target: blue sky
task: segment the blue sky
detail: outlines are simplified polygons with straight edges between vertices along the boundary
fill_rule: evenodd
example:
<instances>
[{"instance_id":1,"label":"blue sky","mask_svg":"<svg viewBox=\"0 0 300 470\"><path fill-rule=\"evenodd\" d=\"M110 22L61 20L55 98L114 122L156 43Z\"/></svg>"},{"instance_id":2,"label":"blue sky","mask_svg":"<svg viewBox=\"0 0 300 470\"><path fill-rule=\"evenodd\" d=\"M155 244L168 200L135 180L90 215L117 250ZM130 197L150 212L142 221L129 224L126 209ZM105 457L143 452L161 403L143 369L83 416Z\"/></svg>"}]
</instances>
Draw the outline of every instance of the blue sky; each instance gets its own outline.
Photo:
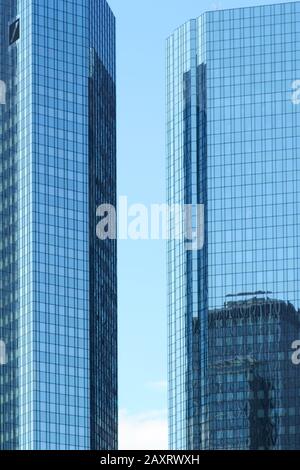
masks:
<instances>
[{"instance_id":1,"label":"blue sky","mask_svg":"<svg viewBox=\"0 0 300 470\"><path fill-rule=\"evenodd\" d=\"M165 202L165 38L181 24L207 10L220 9L278 3L283 1L222 0L108 0L117 18L117 78L118 100L118 195L126 195L131 203L151 204ZM166 380L167 376L167 324L166 301L166 266L164 241L119 241L119 372L120 448L162 448L167 446L166 416L167 400Z\"/></svg>"}]
</instances>

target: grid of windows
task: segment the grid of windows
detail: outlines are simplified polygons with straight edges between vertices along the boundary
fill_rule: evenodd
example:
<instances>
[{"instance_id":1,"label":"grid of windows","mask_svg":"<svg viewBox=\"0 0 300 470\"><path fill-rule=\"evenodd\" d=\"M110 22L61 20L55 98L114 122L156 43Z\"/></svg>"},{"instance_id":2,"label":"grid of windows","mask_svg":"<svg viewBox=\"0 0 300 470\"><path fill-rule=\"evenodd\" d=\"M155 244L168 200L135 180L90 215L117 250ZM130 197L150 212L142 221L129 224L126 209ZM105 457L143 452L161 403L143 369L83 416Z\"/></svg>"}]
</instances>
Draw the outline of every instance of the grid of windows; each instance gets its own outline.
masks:
<instances>
[{"instance_id":1,"label":"grid of windows","mask_svg":"<svg viewBox=\"0 0 300 470\"><path fill-rule=\"evenodd\" d=\"M210 435L209 446L214 449L242 450L246 449L253 450L300 449L300 412L299 374L291 359L291 346L296 337L300 338L300 316L291 303L263 298L252 298L247 300L228 301L222 309L210 310L209 315L209 372L208 376L209 386L209 427Z\"/></svg>"},{"instance_id":2,"label":"grid of windows","mask_svg":"<svg viewBox=\"0 0 300 470\"><path fill-rule=\"evenodd\" d=\"M63 2L32 2L32 25L31 48L32 61L31 78L33 111L31 145L28 156L31 168L32 202L32 288L30 292L31 337L32 357L30 366L34 371L34 379L29 375L28 379L31 390L29 397L34 422L31 437L35 448L46 449L68 448L75 449L86 449L89 445L89 350L88 269L88 121L87 63L86 50L88 46L87 7L86 2L82 0Z\"/></svg>"},{"instance_id":3,"label":"grid of windows","mask_svg":"<svg viewBox=\"0 0 300 470\"><path fill-rule=\"evenodd\" d=\"M96 230L93 230L97 204L104 201L94 192L94 180L108 185L113 204L116 188L115 163L115 113L106 109L115 107L114 79L115 41L114 18L105 0L39 0L0 1L1 21L5 26L1 43L1 70L5 70L8 87L8 104L1 109L1 181L0 185L2 234L0 253L1 292L6 291L1 297L0 338L8 342L9 363L0 369L1 385L0 448L38 449L64 449L115 448L117 443L116 288L116 247L104 249L102 258L96 256ZM17 17L20 21L19 38L9 47L9 27ZM98 55L101 65L92 71L95 85L91 85L92 49ZM106 284L110 286L105 298L96 295ZM97 435L93 425L96 415ZM94 163L96 157L98 162L97 169ZM97 305L91 300L96 297Z\"/></svg>"},{"instance_id":4,"label":"grid of windows","mask_svg":"<svg viewBox=\"0 0 300 470\"><path fill-rule=\"evenodd\" d=\"M204 445L207 421L203 390L206 386L205 377L207 354L207 319L205 314L207 310L206 279L207 263L207 246L200 252L194 251L186 252L184 243L171 236L179 230L174 217L170 221L171 240L168 244L169 314L169 402L170 444L173 449L192 449ZM206 123L207 116L206 71L204 41L198 46L198 33L201 38L206 24L200 19L191 21L179 29L168 39L167 70L167 143L168 165L168 203L173 204L206 204L207 194L206 174L207 170L207 162L205 156L207 152ZM201 318L199 325L198 345L194 345L193 318ZM199 351L198 375L194 374L192 356L195 349ZM179 231L183 232L183 220ZM197 386L193 383L196 377Z\"/></svg>"},{"instance_id":5,"label":"grid of windows","mask_svg":"<svg viewBox=\"0 0 300 470\"><path fill-rule=\"evenodd\" d=\"M7 356L7 363L0 366L0 405L1 409L0 430L0 449L11 449L15 448L18 438L17 424L18 420L18 413L16 407L18 396L17 357L18 305L19 300L18 291L18 261L16 255L17 243L17 206L18 202L17 191L17 135L19 124L19 120L16 114L17 100L17 52L15 47L9 47L9 20L16 15L16 2L7 0L0 0L0 42L4 46L0 48L0 61L1 79L3 84L0 111L0 240L0 340L4 342Z\"/></svg>"},{"instance_id":6,"label":"grid of windows","mask_svg":"<svg viewBox=\"0 0 300 470\"><path fill-rule=\"evenodd\" d=\"M168 251L169 279L169 388L170 442L171 448L196 449L210 447L210 421L208 401L208 368L210 357L208 349L208 312L223 308L228 296L243 293L242 299L246 301L251 293L264 292L271 298L291 303L298 312L299 306L300 279L298 271L299 249L299 228L298 211L300 199L299 184L299 107L292 101L292 84L300 75L300 2L209 12L179 28L167 41L167 124L168 198L170 203L205 203L205 243L202 251L190 253L185 251L184 242L170 241ZM280 441L282 445L293 447L293 440ZM171 231L175 229L174 220L170 220ZM244 333L247 344L247 329L245 324ZM295 326L294 335L297 340L298 331ZM268 342L272 343L271 328ZM221 326L219 336L223 335Z\"/></svg>"},{"instance_id":7,"label":"grid of windows","mask_svg":"<svg viewBox=\"0 0 300 470\"><path fill-rule=\"evenodd\" d=\"M118 408L117 403L117 248L115 239L102 241L92 237L90 241L90 279L91 377L91 449L117 449ZM96 208L102 204L110 204L116 208L116 97L115 74L115 19L106 2L94 2L90 14L91 37L89 87L89 166L90 234L96 234ZM102 35L97 34L101 31Z\"/></svg>"}]
</instances>

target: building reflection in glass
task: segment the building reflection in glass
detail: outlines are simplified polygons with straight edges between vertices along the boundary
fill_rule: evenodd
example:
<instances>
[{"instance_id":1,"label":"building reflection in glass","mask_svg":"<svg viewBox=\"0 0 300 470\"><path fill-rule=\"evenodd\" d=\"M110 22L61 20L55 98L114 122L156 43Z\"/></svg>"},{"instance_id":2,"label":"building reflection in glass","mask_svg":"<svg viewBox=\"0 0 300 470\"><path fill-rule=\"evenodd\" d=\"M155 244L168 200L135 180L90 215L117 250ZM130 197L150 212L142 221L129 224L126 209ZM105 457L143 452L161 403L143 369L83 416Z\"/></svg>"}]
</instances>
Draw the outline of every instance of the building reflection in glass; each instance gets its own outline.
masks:
<instances>
[{"instance_id":1,"label":"building reflection in glass","mask_svg":"<svg viewBox=\"0 0 300 470\"><path fill-rule=\"evenodd\" d=\"M225 303L224 308L209 311L208 330L208 406L209 448L214 449L279 450L300 448L300 377L291 360L291 346L296 334L300 329L300 316L292 304L260 295L246 299L247 295ZM198 332L195 324L194 332ZM194 357L197 364L198 359Z\"/></svg>"}]
</instances>

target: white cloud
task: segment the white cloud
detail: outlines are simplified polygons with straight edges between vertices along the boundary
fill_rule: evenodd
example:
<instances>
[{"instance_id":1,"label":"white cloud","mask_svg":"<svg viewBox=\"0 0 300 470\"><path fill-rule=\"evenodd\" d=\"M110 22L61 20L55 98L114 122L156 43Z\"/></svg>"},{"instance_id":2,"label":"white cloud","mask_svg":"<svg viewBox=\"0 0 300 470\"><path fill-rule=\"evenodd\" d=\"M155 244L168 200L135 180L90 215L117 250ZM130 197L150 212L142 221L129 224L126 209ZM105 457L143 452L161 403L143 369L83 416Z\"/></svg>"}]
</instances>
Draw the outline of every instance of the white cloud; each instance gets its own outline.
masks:
<instances>
[{"instance_id":1,"label":"white cloud","mask_svg":"<svg viewBox=\"0 0 300 470\"><path fill-rule=\"evenodd\" d=\"M167 413L165 410L161 411L151 411L140 414L131 414L125 410L121 410L119 420L119 450L164 450L168 449L168 440Z\"/></svg>"}]
</instances>

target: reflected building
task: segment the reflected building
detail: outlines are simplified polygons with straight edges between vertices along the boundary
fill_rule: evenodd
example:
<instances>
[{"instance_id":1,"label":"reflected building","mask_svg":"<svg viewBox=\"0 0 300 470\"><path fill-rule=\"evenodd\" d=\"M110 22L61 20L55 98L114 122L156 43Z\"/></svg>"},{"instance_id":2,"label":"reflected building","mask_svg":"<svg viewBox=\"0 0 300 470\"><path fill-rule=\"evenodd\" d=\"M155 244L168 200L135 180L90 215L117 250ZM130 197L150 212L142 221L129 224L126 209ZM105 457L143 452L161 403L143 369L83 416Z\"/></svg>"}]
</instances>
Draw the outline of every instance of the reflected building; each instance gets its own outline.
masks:
<instances>
[{"instance_id":1,"label":"reflected building","mask_svg":"<svg viewBox=\"0 0 300 470\"><path fill-rule=\"evenodd\" d=\"M300 336L300 312L295 310L292 304L266 298L255 297L247 299L228 301L223 308L209 312L208 328L209 334L209 371L208 375L209 391L208 407L209 411L209 447L218 450L279 450L286 449L295 450L300 448L300 375L291 359L291 346L295 338Z\"/></svg>"},{"instance_id":2,"label":"reflected building","mask_svg":"<svg viewBox=\"0 0 300 470\"><path fill-rule=\"evenodd\" d=\"M96 208L103 203L116 205L116 101L115 78L115 18L105 0L0 0L0 78L1 82L0 133L0 339L5 345L5 358L0 365L0 449L11 450L101 450L116 449L118 420L117 403L117 253L115 240L96 240Z\"/></svg>"},{"instance_id":3,"label":"reflected building","mask_svg":"<svg viewBox=\"0 0 300 470\"><path fill-rule=\"evenodd\" d=\"M300 76L300 2L207 12L178 28L167 40L167 175L168 203L173 204L203 204L205 208L205 245L197 251L187 251L185 241L171 236L184 227L170 216L171 239L168 244L169 402L169 440L171 449L202 449L228 446L233 448L234 423L227 414L212 424L217 430L212 440L210 405L218 408L220 397L214 398L209 388L212 358L216 371L218 361L228 360L230 365L218 365L233 383L242 374L240 394L254 397L257 389L264 398L247 399L247 415L252 416L251 425L239 424L240 428L248 431L240 435L238 447L294 448L297 437L293 432L293 422L297 423L298 407L293 405L298 399L291 390L284 390L279 377L271 374L275 369L277 358L284 354L285 359L278 359L277 368L284 368L277 374L290 374L293 390L297 390L297 370L290 365L288 345L282 339L281 350L270 351L275 337L285 337L277 329L291 328L286 339L297 340L299 335L298 324L290 321L292 308L298 313L300 306L300 219L298 215L300 204L300 136L300 107L293 97L294 83ZM243 310L254 312L253 322L248 319L239 327L245 337L232 339L232 350L226 348L221 357L211 356L210 339L213 317L232 314L239 308L236 303L225 303L228 293L273 292L264 296L264 306L245 295L238 302L255 303ZM251 331L257 331L263 327L264 347L255 337L252 349L242 351L243 342L252 341ZM273 314L260 316L259 323L255 316L260 309L281 310L280 318L275 319ZM222 328L213 327L215 337L219 342L225 328L229 328L231 320L224 318ZM227 392L219 372L220 386L224 388L224 406L231 406L231 391ZM278 413L291 413L287 426L276 423ZM281 393L290 397L290 404L277 401ZM258 436L256 428L267 436L264 443ZM268 368L262 364L269 357L272 362ZM239 365L235 363L235 356L241 356ZM240 421L246 418L239 409ZM210 384L217 390L217 383Z\"/></svg>"}]
</instances>

